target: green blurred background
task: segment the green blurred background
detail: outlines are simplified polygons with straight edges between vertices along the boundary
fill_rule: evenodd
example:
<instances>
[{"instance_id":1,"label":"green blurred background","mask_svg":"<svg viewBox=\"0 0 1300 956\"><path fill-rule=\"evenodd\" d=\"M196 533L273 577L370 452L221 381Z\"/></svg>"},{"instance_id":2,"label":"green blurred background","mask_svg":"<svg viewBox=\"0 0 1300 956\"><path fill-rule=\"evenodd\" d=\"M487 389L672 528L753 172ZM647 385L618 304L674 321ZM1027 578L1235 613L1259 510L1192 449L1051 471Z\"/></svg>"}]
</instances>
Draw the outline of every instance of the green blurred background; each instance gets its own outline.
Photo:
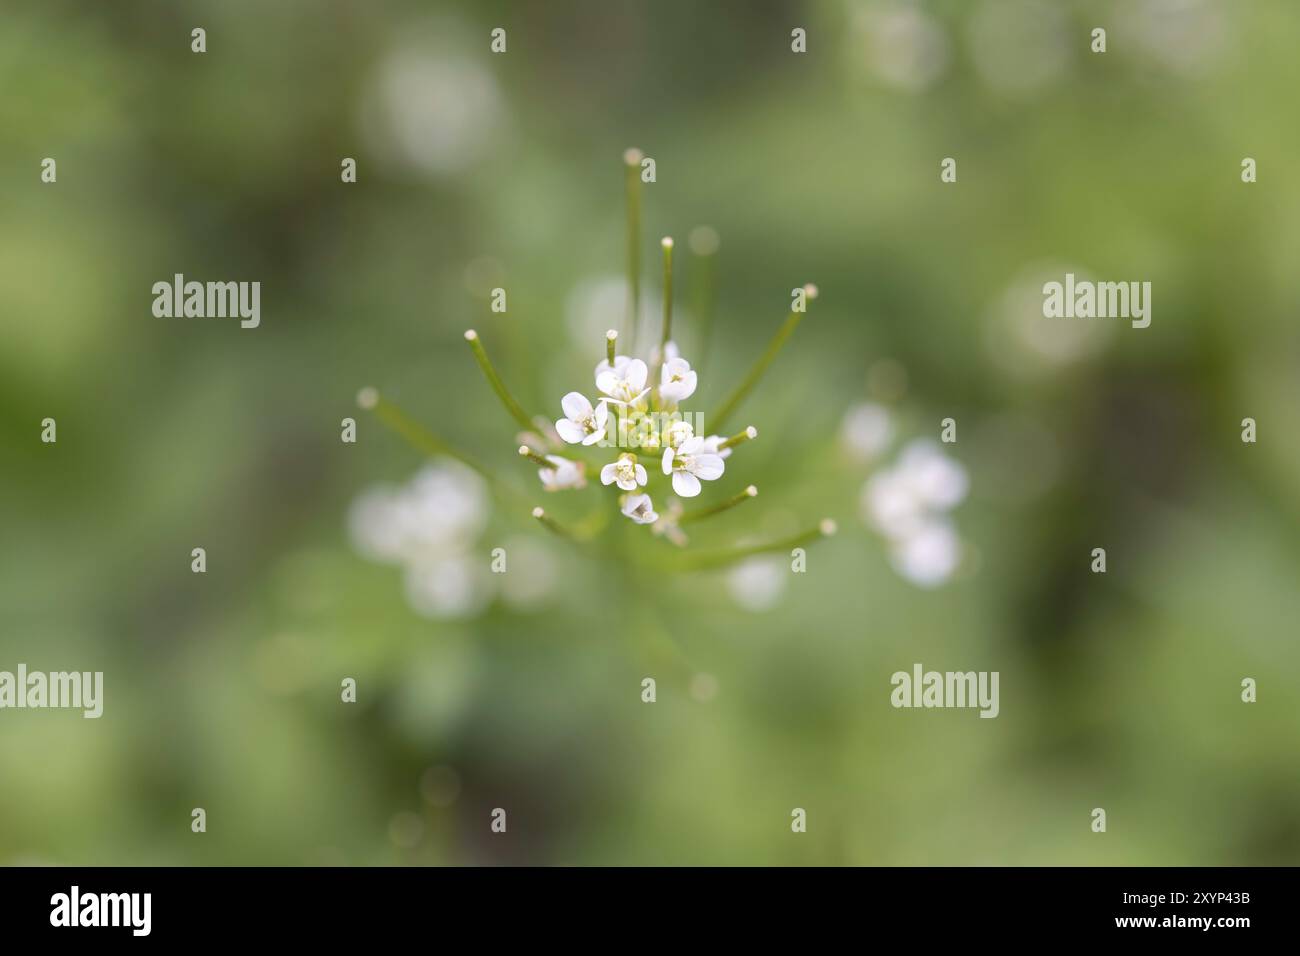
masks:
<instances>
[{"instance_id":1,"label":"green blurred background","mask_svg":"<svg viewBox=\"0 0 1300 956\"><path fill-rule=\"evenodd\" d=\"M1300 6L1203 0L750 3L48 2L9 0L0 16L0 536L0 668L103 670L106 714L97 722L68 711L0 711L0 862L112 864L1251 864L1300 862L1300 524L1299 128L1294 121ZM547 535L526 513L542 490L460 336L472 324L527 408L557 418L562 393L590 387L603 329L623 319L623 149L636 145L657 161L657 182L644 188L647 311L658 295L655 238L717 229L717 318L707 357L689 311L699 262L680 256L679 341L700 367L703 405L717 404L786 314L791 287L815 281L822 295L762 387L732 420L762 433L729 461L728 479L761 485L761 498L703 528L698 544L771 538L833 516L841 533L809 548L807 574L757 573L757 598L725 571L655 576ZM364 559L348 536L349 507L368 486L408 481L423 459L353 404L370 385L528 493L526 505L494 498L469 549L480 571L497 545L515 557L504 583L466 614L421 616L405 598L400 569ZM898 575L859 510L870 465L845 452L841 420L864 400L887 407L898 444L953 416L972 491L955 515L965 547L961 570L942 588L919 588ZM1043 320L1038 284L1065 271L1153 283L1152 327ZM891 709L889 674L919 661L929 669L1001 671L1001 716ZM174 275L262 282L262 324L153 318L150 286ZM489 312L488 289L508 288L509 312ZM508 834L488 832L492 807L508 809ZM1088 52L1092 27L1108 28L1108 53ZM1107 548L1108 574L1089 573L1091 548ZM958 183L939 183L939 160L957 158ZM190 549L207 548L208 573L190 573ZM1244 416L1259 420L1258 444L1239 441ZM358 159L358 183L340 183L342 157ZM642 677L658 678L658 703L640 702ZM808 810L808 833L790 833L791 808ZM58 419L58 444L39 442L44 417ZM668 546L647 534L619 538L647 551ZM356 445L338 440L347 415L360 421ZM1240 182L1244 156L1259 161L1259 183ZM808 53L789 52L793 27L808 30ZM58 160L58 184L39 182L45 156ZM358 703L340 703L342 678L358 680ZM1090 832L1091 808L1107 809L1108 833ZM194 26L207 29L207 54L189 52ZM192 807L208 811L208 832L190 833ZM495 26L509 35L505 56L487 49ZM1258 703L1239 701L1245 676L1259 681Z\"/></svg>"}]
</instances>

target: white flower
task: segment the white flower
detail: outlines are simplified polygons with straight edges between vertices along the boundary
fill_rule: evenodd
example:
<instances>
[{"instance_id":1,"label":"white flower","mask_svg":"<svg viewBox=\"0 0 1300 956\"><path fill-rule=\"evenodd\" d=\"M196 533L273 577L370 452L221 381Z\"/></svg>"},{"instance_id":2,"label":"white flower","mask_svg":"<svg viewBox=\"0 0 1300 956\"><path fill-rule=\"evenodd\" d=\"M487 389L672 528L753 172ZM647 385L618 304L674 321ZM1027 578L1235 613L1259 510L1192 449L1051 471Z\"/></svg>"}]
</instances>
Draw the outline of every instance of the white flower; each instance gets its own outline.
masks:
<instances>
[{"instance_id":1,"label":"white flower","mask_svg":"<svg viewBox=\"0 0 1300 956\"><path fill-rule=\"evenodd\" d=\"M916 585L923 587L935 587L945 582L955 571L960 559L961 550L959 538L949 522L944 519L927 520L916 532L891 544L891 561L898 573Z\"/></svg>"},{"instance_id":2,"label":"white flower","mask_svg":"<svg viewBox=\"0 0 1300 956\"><path fill-rule=\"evenodd\" d=\"M634 454L624 453L615 461L604 466L601 471L600 476L603 485L617 484L620 489L626 491L635 491L637 487L646 485L648 477L645 467L638 463Z\"/></svg>"},{"instance_id":3,"label":"white flower","mask_svg":"<svg viewBox=\"0 0 1300 956\"><path fill-rule=\"evenodd\" d=\"M754 557L738 564L727 574L727 587L734 601L747 611L758 613L769 610L781 601L789 575L788 570L780 558L766 557Z\"/></svg>"},{"instance_id":4,"label":"white flower","mask_svg":"<svg viewBox=\"0 0 1300 956\"><path fill-rule=\"evenodd\" d=\"M585 487L586 483L585 472L585 464L549 454L546 458L554 467L538 469L539 477L547 491L556 491L566 489L579 489Z\"/></svg>"},{"instance_id":5,"label":"white flower","mask_svg":"<svg viewBox=\"0 0 1300 956\"><path fill-rule=\"evenodd\" d=\"M946 455L931 440L921 439L912 442L905 448L894 465L876 473L864 486L862 500L864 518L888 537L897 539L907 537L919 531L934 512L950 510L966 496L969 483L964 467Z\"/></svg>"},{"instance_id":6,"label":"white flower","mask_svg":"<svg viewBox=\"0 0 1300 956\"><path fill-rule=\"evenodd\" d=\"M654 510L649 494L632 494L625 496L621 512L638 524L652 524L658 520L658 515Z\"/></svg>"},{"instance_id":7,"label":"white flower","mask_svg":"<svg viewBox=\"0 0 1300 956\"><path fill-rule=\"evenodd\" d=\"M690 365L684 358L672 357L665 362L661 370L660 397L666 401L679 402L691 396L697 388L697 373L691 369Z\"/></svg>"},{"instance_id":8,"label":"white flower","mask_svg":"<svg viewBox=\"0 0 1300 956\"><path fill-rule=\"evenodd\" d=\"M967 495L969 481L964 468L942 452L937 443L927 439L918 439L906 446L893 465L878 472L864 485L862 495L863 518L888 537L891 562L900 575L920 587L934 587L945 582L956 570L961 558L961 540L946 513Z\"/></svg>"},{"instance_id":9,"label":"white flower","mask_svg":"<svg viewBox=\"0 0 1300 956\"><path fill-rule=\"evenodd\" d=\"M562 409L567 417L556 421L556 430L564 441L571 444L578 443L591 446L605 437L608 409L603 399L594 409L588 398L575 391L566 394L562 400Z\"/></svg>"},{"instance_id":10,"label":"white flower","mask_svg":"<svg viewBox=\"0 0 1300 956\"><path fill-rule=\"evenodd\" d=\"M732 453L731 447L719 449L719 445L727 439L723 436L717 435L712 435L704 438L704 443L703 447L706 452L717 455L721 458L725 459Z\"/></svg>"},{"instance_id":11,"label":"white flower","mask_svg":"<svg viewBox=\"0 0 1300 956\"><path fill-rule=\"evenodd\" d=\"M696 497L701 491L700 480L716 480L725 472L725 464L721 456L707 451L704 437L692 437L684 442L676 449L670 447L665 450L662 462L663 474L671 474L673 489L680 497Z\"/></svg>"},{"instance_id":12,"label":"white flower","mask_svg":"<svg viewBox=\"0 0 1300 956\"><path fill-rule=\"evenodd\" d=\"M487 494L482 479L454 461L427 465L405 486L380 485L363 492L352 504L348 518L350 532L357 550L372 560L399 564L433 551L443 553L464 549L478 536L487 518Z\"/></svg>"},{"instance_id":13,"label":"white flower","mask_svg":"<svg viewBox=\"0 0 1300 956\"><path fill-rule=\"evenodd\" d=\"M868 462L880 455L887 448L892 437L893 428L888 410L884 406L874 403L866 402L854 406L846 413L841 426L841 441L852 457L859 462Z\"/></svg>"},{"instance_id":14,"label":"white flower","mask_svg":"<svg viewBox=\"0 0 1300 956\"><path fill-rule=\"evenodd\" d=\"M662 440L669 450L674 450L679 448L686 442L693 438L693 427L688 421L677 420L671 422L662 429Z\"/></svg>"},{"instance_id":15,"label":"white flower","mask_svg":"<svg viewBox=\"0 0 1300 956\"><path fill-rule=\"evenodd\" d=\"M630 359L626 356L616 356L612 369L607 360L602 360L596 368L596 387L611 399L623 404L634 404L647 393L646 383L648 376L648 368L645 362L640 359Z\"/></svg>"}]
</instances>

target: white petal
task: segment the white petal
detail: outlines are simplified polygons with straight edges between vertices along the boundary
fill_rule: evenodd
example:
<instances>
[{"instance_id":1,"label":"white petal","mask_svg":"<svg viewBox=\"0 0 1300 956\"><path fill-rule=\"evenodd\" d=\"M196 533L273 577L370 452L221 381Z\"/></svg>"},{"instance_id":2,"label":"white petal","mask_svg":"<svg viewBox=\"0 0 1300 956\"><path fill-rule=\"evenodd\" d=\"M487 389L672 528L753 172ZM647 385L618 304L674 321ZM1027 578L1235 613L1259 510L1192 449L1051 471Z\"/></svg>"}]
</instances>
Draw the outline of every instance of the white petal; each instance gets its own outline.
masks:
<instances>
[{"instance_id":1,"label":"white petal","mask_svg":"<svg viewBox=\"0 0 1300 956\"><path fill-rule=\"evenodd\" d=\"M647 472L644 466L639 463L635 465L635 475L637 483L643 486L647 484L648 478Z\"/></svg>"},{"instance_id":2,"label":"white petal","mask_svg":"<svg viewBox=\"0 0 1300 956\"><path fill-rule=\"evenodd\" d=\"M592 414L593 409L589 400L579 392L574 391L566 394L562 399L562 408L566 417L572 420L580 420Z\"/></svg>"},{"instance_id":3,"label":"white petal","mask_svg":"<svg viewBox=\"0 0 1300 956\"><path fill-rule=\"evenodd\" d=\"M600 478L602 485L608 485L612 483L616 480L616 463L610 463L602 467L600 474Z\"/></svg>"},{"instance_id":4,"label":"white petal","mask_svg":"<svg viewBox=\"0 0 1300 956\"><path fill-rule=\"evenodd\" d=\"M701 488L700 482L695 476L684 471L675 471L672 476L672 483L674 491L681 497L694 497L700 494Z\"/></svg>"},{"instance_id":5,"label":"white petal","mask_svg":"<svg viewBox=\"0 0 1300 956\"><path fill-rule=\"evenodd\" d=\"M681 382L677 384L681 393L679 401L689 397L695 392L697 385L698 377L696 371L688 371Z\"/></svg>"},{"instance_id":6,"label":"white petal","mask_svg":"<svg viewBox=\"0 0 1300 956\"><path fill-rule=\"evenodd\" d=\"M699 436L695 436L684 441L679 447L678 452L684 456L698 454L705 451L704 446L705 439Z\"/></svg>"},{"instance_id":7,"label":"white petal","mask_svg":"<svg viewBox=\"0 0 1300 956\"><path fill-rule=\"evenodd\" d=\"M594 415L597 427L602 430L605 428L609 413L607 405L602 401L595 410Z\"/></svg>"},{"instance_id":8,"label":"white petal","mask_svg":"<svg viewBox=\"0 0 1300 956\"><path fill-rule=\"evenodd\" d=\"M596 379L596 387L602 392L609 395L614 395L620 383L620 379L614 371L605 371L598 375Z\"/></svg>"},{"instance_id":9,"label":"white petal","mask_svg":"<svg viewBox=\"0 0 1300 956\"><path fill-rule=\"evenodd\" d=\"M695 457L691 471L694 475L703 480L716 480L725 472L725 463L720 456L712 454L702 454Z\"/></svg>"},{"instance_id":10,"label":"white petal","mask_svg":"<svg viewBox=\"0 0 1300 956\"><path fill-rule=\"evenodd\" d=\"M634 359L628 364L624 377L633 391L639 391L644 388L648 375L648 369L646 363L639 359Z\"/></svg>"},{"instance_id":11,"label":"white petal","mask_svg":"<svg viewBox=\"0 0 1300 956\"><path fill-rule=\"evenodd\" d=\"M665 475L672 473L674 457L674 452L672 448L665 448L662 460L662 470Z\"/></svg>"},{"instance_id":12,"label":"white petal","mask_svg":"<svg viewBox=\"0 0 1300 956\"><path fill-rule=\"evenodd\" d=\"M591 446L602 440L605 436L605 428L601 428L582 439L581 443L585 446Z\"/></svg>"},{"instance_id":13,"label":"white petal","mask_svg":"<svg viewBox=\"0 0 1300 956\"><path fill-rule=\"evenodd\" d=\"M558 433L563 440L568 443L574 443L583 442L585 434L583 428L570 419L567 418L556 421L555 426Z\"/></svg>"}]
</instances>

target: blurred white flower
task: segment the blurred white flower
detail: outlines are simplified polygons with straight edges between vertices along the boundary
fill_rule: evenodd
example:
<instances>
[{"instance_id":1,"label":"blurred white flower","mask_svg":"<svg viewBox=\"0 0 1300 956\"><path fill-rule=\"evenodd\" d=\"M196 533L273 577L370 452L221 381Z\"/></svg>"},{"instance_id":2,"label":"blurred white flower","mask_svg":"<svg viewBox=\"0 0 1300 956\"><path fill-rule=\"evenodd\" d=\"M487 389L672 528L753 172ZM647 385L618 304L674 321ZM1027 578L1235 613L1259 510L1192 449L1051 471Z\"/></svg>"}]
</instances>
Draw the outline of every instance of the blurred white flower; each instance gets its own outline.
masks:
<instances>
[{"instance_id":1,"label":"blurred white flower","mask_svg":"<svg viewBox=\"0 0 1300 956\"><path fill-rule=\"evenodd\" d=\"M481 61L465 52L465 47L438 35L422 39L407 39L381 60L365 97L361 125L376 154L433 176L448 176L464 171L490 151L503 125L504 106L494 75Z\"/></svg>"},{"instance_id":2,"label":"blurred white flower","mask_svg":"<svg viewBox=\"0 0 1300 956\"><path fill-rule=\"evenodd\" d=\"M456 463L444 462L424 467L405 487L378 485L364 491L354 501L349 511L348 524L352 539L358 551L372 560L400 563L422 555L430 550L461 550L480 534L487 518L487 494L482 480L470 470Z\"/></svg>"},{"instance_id":3,"label":"blurred white flower","mask_svg":"<svg viewBox=\"0 0 1300 956\"><path fill-rule=\"evenodd\" d=\"M438 618L469 616L481 610L490 598L491 591L486 564L475 556L461 553L444 555L426 554L412 560L405 565L404 582L407 599L413 610L424 616Z\"/></svg>"},{"instance_id":4,"label":"blurred white flower","mask_svg":"<svg viewBox=\"0 0 1300 956\"><path fill-rule=\"evenodd\" d=\"M785 591L789 574L788 565L781 557L761 556L743 561L728 572L727 577L728 590L734 601L745 610L756 613L767 611L779 603Z\"/></svg>"},{"instance_id":5,"label":"blurred white flower","mask_svg":"<svg viewBox=\"0 0 1300 956\"><path fill-rule=\"evenodd\" d=\"M580 489L586 486L585 463L547 454L546 460L552 463L553 467L547 468L539 468L538 473L546 491L556 491L568 489Z\"/></svg>"},{"instance_id":6,"label":"blurred white flower","mask_svg":"<svg viewBox=\"0 0 1300 956\"><path fill-rule=\"evenodd\" d=\"M720 448L721 443L726 441L726 436L712 435L704 438L703 450L711 454L715 454L724 459L731 455L732 447Z\"/></svg>"},{"instance_id":7,"label":"blurred white flower","mask_svg":"<svg viewBox=\"0 0 1300 956\"><path fill-rule=\"evenodd\" d=\"M961 545L957 534L948 520L941 518L929 518L914 532L890 543L890 554L891 562L899 574L918 586L925 587L936 587L949 579L958 566L961 555Z\"/></svg>"},{"instance_id":8,"label":"blurred white flower","mask_svg":"<svg viewBox=\"0 0 1300 956\"><path fill-rule=\"evenodd\" d=\"M658 520L658 515L654 510L649 494L630 494L625 496L621 510L623 514L639 524L652 524Z\"/></svg>"},{"instance_id":9,"label":"blurred white flower","mask_svg":"<svg viewBox=\"0 0 1300 956\"><path fill-rule=\"evenodd\" d=\"M470 615L482 609L491 596L492 588L486 563L471 552L487 521L487 494L483 479L459 463L444 461L425 466L404 486L379 485L363 491L354 501L348 513L349 534L358 552L372 560L403 566L405 594L412 608L422 615L441 618Z\"/></svg>"},{"instance_id":10,"label":"blurred white flower","mask_svg":"<svg viewBox=\"0 0 1300 956\"><path fill-rule=\"evenodd\" d=\"M969 489L969 479L963 466L945 454L936 441L916 438L904 448L893 465L877 472L863 485L861 501L863 519L885 536L889 543L892 562L901 575L920 586L934 586L948 579L959 563L961 547L947 513L964 499Z\"/></svg>"},{"instance_id":11,"label":"blurred white flower","mask_svg":"<svg viewBox=\"0 0 1300 956\"><path fill-rule=\"evenodd\" d=\"M861 9L853 19L853 29L849 34L852 45L850 55L856 63L861 56L861 63L877 78L890 86L910 92L920 92L932 86L945 72L950 61L949 42L945 30L936 19L914 4L902 2L886 2Z\"/></svg>"},{"instance_id":12,"label":"blurred white flower","mask_svg":"<svg viewBox=\"0 0 1300 956\"><path fill-rule=\"evenodd\" d=\"M863 463L872 461L885 451L893 437L893 426L889 411L881 404L866 402L852 406L846 414L841 425L841 442L853 460Z\"/></svg>"}]
</instances>

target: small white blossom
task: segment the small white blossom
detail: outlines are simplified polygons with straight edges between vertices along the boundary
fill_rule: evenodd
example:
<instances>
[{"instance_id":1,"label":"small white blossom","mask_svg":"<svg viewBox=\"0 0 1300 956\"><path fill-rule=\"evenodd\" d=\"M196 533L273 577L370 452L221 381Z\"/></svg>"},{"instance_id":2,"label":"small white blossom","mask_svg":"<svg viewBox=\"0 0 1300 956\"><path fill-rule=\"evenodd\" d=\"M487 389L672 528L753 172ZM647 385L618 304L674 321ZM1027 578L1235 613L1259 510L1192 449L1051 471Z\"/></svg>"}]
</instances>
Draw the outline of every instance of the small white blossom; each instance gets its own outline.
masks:
<instances>
[{"instance_id":1,"label":"small white blossom","mask_svg":"<svg viewBox=\"0 0 1300 956\"><path fill-rule=\"evenodd\" d=\"M906 537L891 543L890 553L891 561L897 572L917 586L929 588L936 587L949 579L958 566L961 555L961 545L957 534L947 519L929 519L918 530Z\"/></svg>"},{"instance_id":2,"label":"small white blossom","mask_svg":"<svg viewBox=\"0 0 1300 956\"><path fill-rule=\"evenodd\" d=\"M688 398L695 392L697 385L697 373L691 369L690 364L684 358L674 357L668 359L661 368L660 397L666 401L679 402Z\"/></svg>"},{"instance_id":3,"label":"small white blossom","mask_svg":"<svg viewBox=\"0 0 1300 956\"><path fill-rule=\"evenodd\" d=\"M638 463L634 454L624 453L615 461L604 466L601 471L600 476L603 485L617 484L620 489L626 491L635 491L637 487L646 485L648 477L645 467Z\"/></svg>"},{"instance_id":4,"label":"small white blossom","mask_svg":"<svg viewBox=\"0 0 1300 956\"><path fill-rule=\"evenodd\" d=\"M658 520L658 515L654 510L649 494L630 494L625 496L621 510L623 514L639 524L652 524Z\"/></svg>"},{"instance_id":5,"label":"small white blossom","mask_svg":"<svg viewBox=\"0 0 1300 956\"><path fill-rule=\"evenodd\" d=\"M662 440L669 450L675 450L679 448L686 442L693 438L693 427L689 422L682 420L676 420L671 422L662 429Z\"/></svg>"},{"instance_id":6,"label":"small white blossom","mask_svg":"<svg viewBox=\"0 0 1300 956\"><path fill-rule=\"evenodd\" d=\"M593 445L605 437L608 414L608 408L603 400L594 408L588 399L579 392L574 391L566 394L562 400L562 409L566 417L555 422L556 430L564 441L571 444Z\"/></svg>"},{"instance_id":7,"label":"small white blossom","mask_svg":"<svg viewBox=\"0 0 1300 956\"><path fill-rule=\"evenodd\" d=\"M545 459L554 467L546 468L539 468L538 475L547 491L556 491L566 489L580 489L586 486L585 464L548 454Z\"/></svg>"},{"instance_id":8,"label":"small white blossom","mask_svg":"<svg viewBox=\"0 0 1300 956\"><path fill-rule=\"evenodd\" d=\"M846 413L841 426L841 442L854 460L862 462L870 462L886 450L893 435L893 427L889 412L885 407L877 403L865 402L854 406Z\"/></svg>"},{"instance_id":9,"label":"small white blossom","mask_svg":"<svg viewBox=\"0 0 1300 956\"><path fill-rule=\"evenodd\" d=\"M721 477L725 470L725 464L721 456L707 451L705 447L705 438L693 437L684 442L676 449L670 447L665 450L662 462L663 473L672 475L672 483L675 493L682 497L696 497L701 491L700 480L715 480Z\"/></svg>"},{"instance_id":10,"label":"small white blossom","mask_svg":"<svg viewBox=\"0 0 1300 956\"><path fill-rule=\"evenodd\" d=\"M861 504L864 518L889 540L891 562L899 574L918 586L933 587L943 583L955 572L961 557L960 540L946 513L966 496L970 484L965 468L942 452L938 444L928 439L918 439L906 446L894 464L877 472L863 487Z\"/></svg>"},{"instance_id":11,"label":"small white blossom","mask_svg":"<svg viewBox=\"0 0 1300 956\"><path fill-rule=\"evenodd\" d=\"M646 395L649 390L646 386L648 375L648 368L645 362L640 359L630 359L626 356L616 356L612 369L607 360L602 360L596 368L596 386L600 392L619 403L632 405Z\"/></svg>"},{"instance_id":12,"label":"small white blossom","mask_svg":"<svg viewBox=\"0 0 1300 956\"><path fill-rule=\"evenodd\" d=\"M731 453L733 448L719 448L720 444L726 440L725 436L715 435L704 437L704 443L703 447L706 452L717 455L721 458L726 459Z\"/></svg>"}]
</instances>

